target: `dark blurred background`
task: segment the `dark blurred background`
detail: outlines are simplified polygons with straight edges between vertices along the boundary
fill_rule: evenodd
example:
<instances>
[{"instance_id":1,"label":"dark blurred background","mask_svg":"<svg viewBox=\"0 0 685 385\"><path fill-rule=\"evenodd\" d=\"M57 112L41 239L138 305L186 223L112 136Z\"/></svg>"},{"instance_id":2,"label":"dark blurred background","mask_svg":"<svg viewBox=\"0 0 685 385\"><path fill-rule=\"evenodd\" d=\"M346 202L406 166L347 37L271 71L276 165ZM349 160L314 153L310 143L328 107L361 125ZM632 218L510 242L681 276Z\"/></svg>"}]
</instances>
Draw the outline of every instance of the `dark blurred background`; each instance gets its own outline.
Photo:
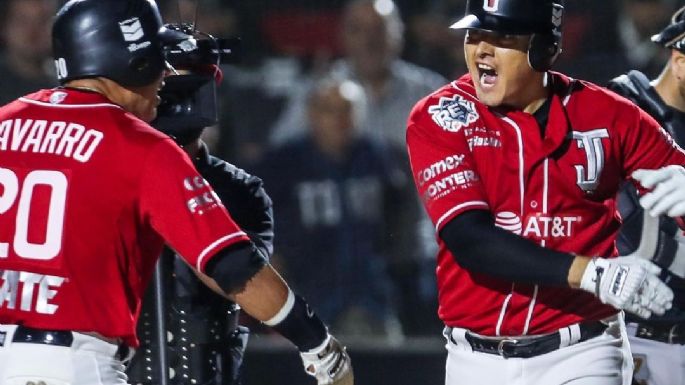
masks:
<instances>
[{"instance_id":1,"label":"dark blurred background","mask_svg":"<svg viewBox=\"0 0 685 385\"><path fill-rule=\"evenodd\" d=\"M359 384L443 384L445 356L438 317L434 271L435 242L432 228L416 197L404 149L404 123L413 104L428 93L464 73L463 35L447 28L464 13L465 0L191 0L159 0L166 22L196 22L198 29L219 37L241 37L243 54L221 67L225 76L220 88L220 124L206 131L204 138L215 154L262 177L275 205L276 239L273 262L299 292L305 295L351 350ZM652 79L667 60L667 51L650 42L651 35L662 29L681 2L673 0L566 0L562 56L554 69L602 85L612 78L631 69L639 69ZM63 0L1 0L0 103L4 104L35 89L56 86L49 37L52 18ZM297 354L285 342L245 316L243 322L254 330L245 365L247 385L309 383L300 369Z\"/></svg>"}]
</instances>

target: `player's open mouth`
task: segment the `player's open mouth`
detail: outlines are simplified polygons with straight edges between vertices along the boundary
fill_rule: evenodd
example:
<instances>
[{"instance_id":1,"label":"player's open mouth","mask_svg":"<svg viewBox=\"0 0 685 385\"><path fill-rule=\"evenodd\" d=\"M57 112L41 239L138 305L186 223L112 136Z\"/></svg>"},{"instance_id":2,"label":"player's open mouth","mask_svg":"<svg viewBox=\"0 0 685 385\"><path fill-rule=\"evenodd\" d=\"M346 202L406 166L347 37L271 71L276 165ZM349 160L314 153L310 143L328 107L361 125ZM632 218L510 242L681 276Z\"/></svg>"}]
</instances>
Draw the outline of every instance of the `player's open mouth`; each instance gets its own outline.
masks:
<instances>
[{"instance_id":1,"label":"player's open mouth","mask_svg":"<svg viewBox=\"0 0 685 385\"><path fill-rule=\"evenodd\" d=\"M478 63L477 66L479 74L479 81L482 88L490 88L494 87L498 77L497 71L492 67L486 64L482 63Z\"/></svg>"}]
</instances>

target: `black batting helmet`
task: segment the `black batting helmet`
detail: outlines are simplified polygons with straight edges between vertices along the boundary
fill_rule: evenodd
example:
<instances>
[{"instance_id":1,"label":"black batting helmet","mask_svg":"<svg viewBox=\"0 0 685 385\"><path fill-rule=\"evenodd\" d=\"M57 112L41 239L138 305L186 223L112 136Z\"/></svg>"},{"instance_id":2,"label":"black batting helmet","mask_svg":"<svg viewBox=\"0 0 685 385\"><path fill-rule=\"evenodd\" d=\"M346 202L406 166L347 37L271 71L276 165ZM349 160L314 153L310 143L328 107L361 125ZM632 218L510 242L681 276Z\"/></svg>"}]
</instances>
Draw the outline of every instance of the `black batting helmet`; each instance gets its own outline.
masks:
<instances>
[{"instance_id":1,"label":"black batting helmet","mask_svg":"<svg viewBox=\"0 0 685 385\"><path fill-rule=\"evenodd\" d=\"M563 8L563 0L467 0L466 15L451 26L452 29L476 29L514 35L532 35L528 53L528 60L530 65L534 70L542 72L546 71L551 67L561 51L561 31Z\"/></svg>"},{"instance_id":2,"label":"black batting helmet","mask_svg":"<svg viewBox=\"0 0 685 385\"><path fill-rule=\"evenodd\" d=\"M674 14L669 25L665 27L662 31L651 38L652 41L667 48L672 48L685 53L685 7L682 7Z\"/></svg>"},{"instance_id":3,"label":"black batting helmet","mask_svg":"<svg viewBox=\"0 0 685 385\"><path fill-rule=\"evenodd\" d=\"M184 39L185 35L163 28L158 8L154 0L70 0L57 13L52 32L53 50L58 80L63 84L68 81L81 78L98 77L108 78L124 86L143 86L151 83L161 75L165 68L163 46L168 43L174 43Z\"/></svg>"}]
</instances>

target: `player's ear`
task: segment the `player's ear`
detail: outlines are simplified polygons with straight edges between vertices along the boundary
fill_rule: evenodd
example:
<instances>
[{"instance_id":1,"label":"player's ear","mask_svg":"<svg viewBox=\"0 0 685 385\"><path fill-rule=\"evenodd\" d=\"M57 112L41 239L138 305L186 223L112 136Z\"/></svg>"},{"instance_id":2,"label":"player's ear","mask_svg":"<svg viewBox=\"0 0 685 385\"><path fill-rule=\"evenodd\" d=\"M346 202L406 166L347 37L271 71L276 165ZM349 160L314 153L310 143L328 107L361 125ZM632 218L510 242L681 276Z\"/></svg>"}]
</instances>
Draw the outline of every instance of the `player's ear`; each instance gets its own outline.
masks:
<instances>
[{"instance_id":1,"label":"player's ear","mask_svg":"<svg viewBox=\"0 0 685 385\"><path fill-rule=\"evenodd\" d=\"M685 80L685 53L678 51L680 50L672 49L671 60L671 70L676 78L681 81Z\"/></svg>"}]
</instances>

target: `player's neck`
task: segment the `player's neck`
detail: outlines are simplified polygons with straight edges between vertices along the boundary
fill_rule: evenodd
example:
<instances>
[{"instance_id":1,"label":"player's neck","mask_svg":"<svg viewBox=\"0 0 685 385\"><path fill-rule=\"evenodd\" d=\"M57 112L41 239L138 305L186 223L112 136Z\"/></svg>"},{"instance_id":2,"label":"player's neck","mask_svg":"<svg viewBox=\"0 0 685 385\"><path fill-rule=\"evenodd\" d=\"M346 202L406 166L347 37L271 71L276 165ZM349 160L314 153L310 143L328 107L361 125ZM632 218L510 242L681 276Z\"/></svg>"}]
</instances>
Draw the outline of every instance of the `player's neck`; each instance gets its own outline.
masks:
<instances>
[{"instance_id":1,"label":"player's neck","mask_svg":"<svg viewBox=\"0 0 685 385\"><path fill-rule=\"evenodd\" d=\"M527 88L528 91L526 97L525 96L526 103L522 103L521 109L525 112L531 114L535 113L538 109L542 106L549 96L549 85L550 77L548 73L544 73L542 77L540 77L537 87L533 86Z\"/></svg>"},{"instance_id":2,"label":"player's neck","mask_svg":"<svg viewBox=\"0 0 685 385\"><path fill-rule=\"evenodd\" d=\"M68 88L87 91L91 92L95 92L107 96L105 89L96 79L79 79L67 82L64 86Z\"/></svg>"},{"instance_id":3,"label":"player's neck","mask_svg":"<svg viewBox=\"0 0 685 385\"><path fill-rule=\"evenodd\" d=\"M664 70L652 83L657 93L665 103L671 107L683 112L685 112L685 97L681 92L681 81L677 79L669 64Z\"/></svg>"}]
</instances>

